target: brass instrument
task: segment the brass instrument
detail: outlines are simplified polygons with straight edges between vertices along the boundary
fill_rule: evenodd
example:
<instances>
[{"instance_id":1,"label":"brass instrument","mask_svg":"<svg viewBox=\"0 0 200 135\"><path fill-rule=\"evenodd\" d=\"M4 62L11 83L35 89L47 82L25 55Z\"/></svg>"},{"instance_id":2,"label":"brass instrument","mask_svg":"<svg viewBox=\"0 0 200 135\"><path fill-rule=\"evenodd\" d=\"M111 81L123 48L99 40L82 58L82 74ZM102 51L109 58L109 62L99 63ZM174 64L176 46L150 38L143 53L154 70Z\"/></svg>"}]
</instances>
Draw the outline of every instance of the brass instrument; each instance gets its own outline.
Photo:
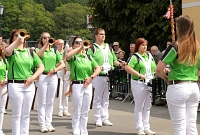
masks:
<instances>
[{"instance_id":1,"label":"brass instrument","mask_svg":"<svg viewBox=\"0 0 200 135\"><path fill-rule=\"evenodd\" d=\"M49 45L53 45L55 40L53 39L55 38L49 38L48 43L49 41Z\"/></svg>"},{"instance_id":2,"label":"brass instrument","mask_svg":"<svg viewBox=\"0 0 200 135\"><path fill-rule=\"evenodd\" d=\"M30 34L29 36L27 32L25 29L20 29L18 33L18 37L21 38L30 38Z\"/></svg>"},{"instance_id":3,"label":"brass instrument","mask_svg":"<svg viewBox=\"0 0 200 135\"><path fill-rule=\"evenodd\" d=\"M84 40L83 43L83 45L85 49L90 47L91 44L89 40Z\"/></svg>"}]
</instances>

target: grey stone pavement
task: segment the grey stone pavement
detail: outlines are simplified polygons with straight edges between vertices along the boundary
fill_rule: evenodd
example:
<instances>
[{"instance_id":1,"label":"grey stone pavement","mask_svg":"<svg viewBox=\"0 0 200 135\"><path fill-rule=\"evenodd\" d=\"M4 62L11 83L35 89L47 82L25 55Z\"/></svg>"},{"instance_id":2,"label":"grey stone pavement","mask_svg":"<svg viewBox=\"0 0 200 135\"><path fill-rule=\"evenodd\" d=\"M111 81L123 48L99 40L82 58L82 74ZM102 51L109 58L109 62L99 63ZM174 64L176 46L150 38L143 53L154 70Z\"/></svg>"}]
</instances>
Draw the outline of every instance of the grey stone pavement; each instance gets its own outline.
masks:
<instances>
[{"instance_id":1,"label":"grey stone pavement","mask_svg":"<svg viewBox=\"0 0 200 135\"><path fill-rule=\"evenodd\" d=\"M89 114L88 127L89 135L136 135L136 131L134 121L134 117L133 113L134 103L130 105L130 100L128 99L124 102L118 101L110 98L110 102L109 111L110 116L109 120L115 125L109 127L107 126L99 127L95 127L94 124L94 119L93 110L90 110ZM72 133L71 121L71 117L57 117L57 99L56 97L54 104L53 123L52 123L56 130L55 132L41 133L37 118L37 113L35 110L31 111L30 131L30 135L39 135L43 134L56 135L71 135ZM151 129L156 132L156 135L173 135L173 130L168 111L167 106L152 106L151 110L150 121ZM7 111L8 112L5 116L4 120L3 129L5 135L11 135L11 108L9 104ZM198 111L198 116L197 125L199 133L200 135L200 114ZM71 105L71 101L69 98L69 110L70 114L72 112Z\"/></svg>"}]
</instances>

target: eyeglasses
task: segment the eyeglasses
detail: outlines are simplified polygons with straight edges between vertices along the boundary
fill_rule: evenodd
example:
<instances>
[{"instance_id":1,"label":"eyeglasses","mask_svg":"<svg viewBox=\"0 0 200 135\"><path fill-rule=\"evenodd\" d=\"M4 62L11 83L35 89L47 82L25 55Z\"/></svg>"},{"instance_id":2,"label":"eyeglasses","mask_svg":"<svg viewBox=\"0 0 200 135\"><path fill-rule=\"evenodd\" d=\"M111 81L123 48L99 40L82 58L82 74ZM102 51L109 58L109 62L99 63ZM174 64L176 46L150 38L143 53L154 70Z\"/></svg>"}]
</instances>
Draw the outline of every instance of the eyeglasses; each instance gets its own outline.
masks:
<instances>
[{"instance_id":1,"label":"eyeglasses","mask_svg":"<svg viewBox=\"0 0 200 135\"><path fill-rule=\"evenodd\" d=\"M73 43L77 44L81 44L83 42L81 41L76 41Z\"/></svg>"},{"instance_id":2,"label":"eyeglasses","mask_svg":"<svg viewBox=\"0 0 200 135\"><path fill-rule=\"evenodd\" d=\"M48 36L47 37L43 37L43 39L51 38Z\"/></svg>"},{"instance_id":3,"label":"eyeglasses","mask_svg":"<svg viewBox=\"0 0 200 135\"><path fill-rule=\"evenodd\" d=\"M19 37L18 36L17 32L16 34L14 34L15 37Z\"/></svg>"}]
</instances>

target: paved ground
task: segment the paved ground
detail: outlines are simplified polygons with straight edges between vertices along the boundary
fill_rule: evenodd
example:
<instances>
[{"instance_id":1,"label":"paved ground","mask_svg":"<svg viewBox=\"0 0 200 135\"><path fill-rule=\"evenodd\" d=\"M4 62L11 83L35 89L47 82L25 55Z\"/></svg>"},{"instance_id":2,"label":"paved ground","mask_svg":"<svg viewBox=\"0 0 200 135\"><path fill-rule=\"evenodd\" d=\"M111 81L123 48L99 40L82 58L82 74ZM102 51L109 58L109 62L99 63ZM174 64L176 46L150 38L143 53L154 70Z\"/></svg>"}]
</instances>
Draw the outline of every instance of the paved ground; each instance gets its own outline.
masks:
<instances>
[{"instance_id":1,"label":"paved ground","mask_svg":"<svg viewBox=\"0 0 200 135\"><path fill-rule=\"evenodd\" d=\"M125 102L117 101L111 98L110 103L109 111L110 113L110 120L114 125L110 127L102 126L104 127L95 127L94 124L93 110L92 109L89 113L89 117L88 126L89 135L136 135L136 128L135 130L133 111L134 104L130 104L130 101L127 99ZM53 117L53 125L56 129L56 131L54 132L44 133L40 133L39 129L40 129L37 119L37 112L35 111L31 111L30 131L30 135L39 135L43 134L56 135L71 135L72 133L71 121L71 117L57 117L57 100L56 98L54 103L55 105ZM154 131L156 131L156 135L173 135L173 131L172 126L167 108L167 106L153 106L151 110L151 115L150 119L151 129ZM11 135L11 109L9 105L7 112L9 113L5 115L3 129L6 135ZM200 133L200 113L198 113L198 123L199 135ZM71 101L69 102L70 106L69 112L70 111L71 113Z\"/></svg>"}]
</instances>

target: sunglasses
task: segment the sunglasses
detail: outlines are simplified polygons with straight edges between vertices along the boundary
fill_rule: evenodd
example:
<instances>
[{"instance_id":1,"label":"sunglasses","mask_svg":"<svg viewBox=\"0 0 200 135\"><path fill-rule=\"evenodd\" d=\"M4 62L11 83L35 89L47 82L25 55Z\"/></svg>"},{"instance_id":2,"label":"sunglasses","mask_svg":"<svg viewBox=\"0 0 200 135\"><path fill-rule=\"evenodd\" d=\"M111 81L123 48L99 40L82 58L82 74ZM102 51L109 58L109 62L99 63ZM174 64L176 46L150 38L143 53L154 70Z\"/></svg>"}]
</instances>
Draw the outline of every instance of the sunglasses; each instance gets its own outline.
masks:
<instances>
[{"instance_id":1,"label":"sunglasses","mask_svg":"<svg viewBox=\"0 0 200 135\"><path fill-rule=\"evenodd\" d=\"M51 37L47 36L49 37L43 37L43 39L47 39L48 38L49 39Z\"/></svg>"},{"instance_id":2,"label":"sunglasses","mask_svg":"<svg viewBox=\"0 0 200 135\"><path fill-rule=\"evenodd\" d=\"M18 37L18 34L14 34L15 37Z\"/></svg>"},{"instance_id":3,"label":"sunglasses","mask_svg":"<svg viewBox=\"0 0 200 135\"><path fill-rule=\"evenodd\" d=\"M77 44L81 44L83 42L81 41L76 41L73 43Z\"/></svg>"}]
</instances>

